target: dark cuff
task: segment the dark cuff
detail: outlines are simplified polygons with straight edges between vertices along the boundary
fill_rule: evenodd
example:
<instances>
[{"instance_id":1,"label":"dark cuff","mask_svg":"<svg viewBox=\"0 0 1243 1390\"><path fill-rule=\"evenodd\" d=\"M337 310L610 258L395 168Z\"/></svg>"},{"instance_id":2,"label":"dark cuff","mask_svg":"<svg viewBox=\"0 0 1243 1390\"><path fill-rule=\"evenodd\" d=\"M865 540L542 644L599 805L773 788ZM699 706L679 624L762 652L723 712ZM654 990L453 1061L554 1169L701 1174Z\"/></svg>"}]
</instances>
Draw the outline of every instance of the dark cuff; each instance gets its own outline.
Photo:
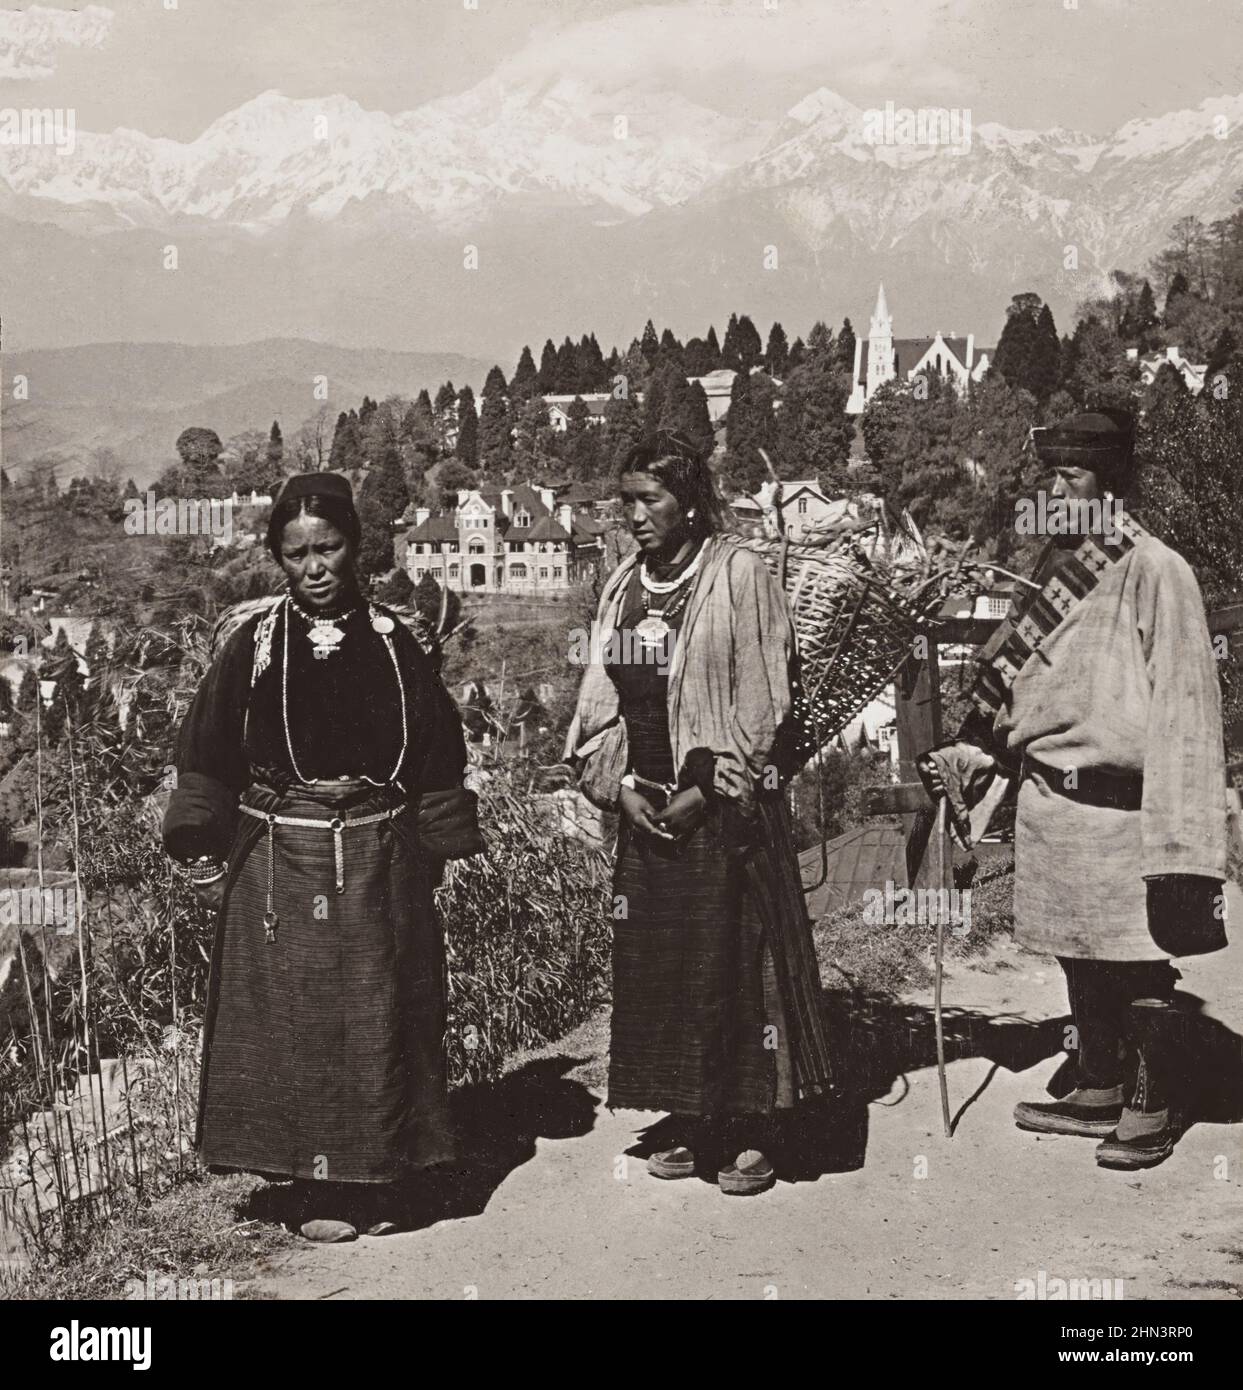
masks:
<instances>
[{"instance_id":1,"label":"dark cuff","mask_svg":"<svg viewBox=\"0 0 1243 1390\"><path fill-rule=\"evenodd\" d=\"M697 786L706 799L711 799L714 794L714 774L715 756L711 750L700 747L689 751L677 781L677 789L681 791Z\"/></svg>"},{"instance_id":2,"label":"dark cuff","mask_svg":"<svg viewBox=\"0 0 1243 1390\"><path fill-rule=\"evenodd\" d=\"M166 851L175 860L186 862L205 855L224 860L231 845L237 814L237 798L235 793L222 782L201 773L184 773L179 776L177 787L171 793L163 824L163 840Z\"/></svg>"}]
</instances>

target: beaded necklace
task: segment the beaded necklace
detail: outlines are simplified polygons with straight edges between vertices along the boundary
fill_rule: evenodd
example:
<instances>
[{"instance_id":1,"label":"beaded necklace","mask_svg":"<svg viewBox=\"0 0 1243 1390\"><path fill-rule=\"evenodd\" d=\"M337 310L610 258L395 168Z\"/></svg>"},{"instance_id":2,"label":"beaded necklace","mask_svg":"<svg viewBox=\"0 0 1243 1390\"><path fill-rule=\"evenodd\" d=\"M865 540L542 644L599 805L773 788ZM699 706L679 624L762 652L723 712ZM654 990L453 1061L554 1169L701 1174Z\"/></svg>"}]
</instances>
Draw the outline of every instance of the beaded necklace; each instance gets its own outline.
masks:
<instances>
[{"instance_id":1,"label":"beaded necklace","mask_svg":"<svg viewBox=\"0 0 1243 1390\"><path fill-rule=\"evenodd\" d=\"M377 631L385 645L396 676L402 720L402 739L400 752L392 773L383 784L361 773L361 779L375 786L395 784L406 757L408 742L408 730L405 689L399 662L390 635L393 623L369 604L373 629ZM304 784L308 782L299 769L293 750L288 712L288 680L290 608L295 606L287 597L283 641L282 685L282 723L291 767L296 778Z\"/></svg>"}]
</instances>

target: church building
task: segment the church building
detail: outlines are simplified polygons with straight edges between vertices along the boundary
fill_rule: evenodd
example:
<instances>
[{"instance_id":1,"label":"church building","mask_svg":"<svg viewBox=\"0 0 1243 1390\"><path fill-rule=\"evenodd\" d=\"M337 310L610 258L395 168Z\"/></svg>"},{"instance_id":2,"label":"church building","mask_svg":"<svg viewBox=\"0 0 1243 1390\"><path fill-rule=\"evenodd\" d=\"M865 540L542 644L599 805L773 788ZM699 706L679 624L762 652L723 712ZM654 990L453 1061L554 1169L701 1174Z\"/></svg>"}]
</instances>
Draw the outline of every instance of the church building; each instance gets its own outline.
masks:
<instances>
[{"instance_id":1,"label":"church building","mask_svg":"<svg viewBox=\"0 0 1243 1390\"><path fill-rule=\"evenodd\" d=\"M960 394L965 395L970 382L980 380L987 371L993 349L976 349L973 333L962 339L953 334L944 335L939 331L932 337L899 340L893 337L892 322L882 283L867 337L856 340L851 394L846 405L847 414L860 415L874 392L888 381L911 380L921 373L931 369L952 380Z\"/></svg>"}]
</instances>

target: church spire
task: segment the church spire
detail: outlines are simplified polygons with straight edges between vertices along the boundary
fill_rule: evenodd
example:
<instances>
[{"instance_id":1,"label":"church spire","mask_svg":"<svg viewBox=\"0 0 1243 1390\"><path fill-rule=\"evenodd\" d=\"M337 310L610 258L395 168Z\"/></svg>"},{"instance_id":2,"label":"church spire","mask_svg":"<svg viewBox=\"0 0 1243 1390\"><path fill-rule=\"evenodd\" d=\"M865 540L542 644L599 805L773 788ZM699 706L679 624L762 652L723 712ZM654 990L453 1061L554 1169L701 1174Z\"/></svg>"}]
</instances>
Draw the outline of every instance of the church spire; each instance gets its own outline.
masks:
<instances>
[{"instance_id":1,"label":"church spire","mask_svg":"<svg viewBox=\"0 0 1243 1390\"><path fill-rule=\"evenodd\" d=\"M872 315L869 333L869 337L886 339L892 337L892 317L888 309L883 283L879 285L877 303Z\"/></svg>"}]
</instances>

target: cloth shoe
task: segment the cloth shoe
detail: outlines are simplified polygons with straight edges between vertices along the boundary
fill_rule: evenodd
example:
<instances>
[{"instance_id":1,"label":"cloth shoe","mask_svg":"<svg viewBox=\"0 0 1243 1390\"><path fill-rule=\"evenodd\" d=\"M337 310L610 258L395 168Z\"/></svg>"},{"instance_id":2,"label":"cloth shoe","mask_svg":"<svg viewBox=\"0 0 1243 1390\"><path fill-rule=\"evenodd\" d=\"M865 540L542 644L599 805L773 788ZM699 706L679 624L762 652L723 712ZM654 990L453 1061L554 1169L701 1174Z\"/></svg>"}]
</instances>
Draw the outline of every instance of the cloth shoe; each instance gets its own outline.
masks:
<instances>
[{"instance_id":1,"label":"cloth shoe","mask_svg":"<svg viewBox=\"0 0 1243 1390\"><path fill-rule=\"evenodd\" d=\"M655 1177L670 1180L691 1177L696 1173L696 1160L693 1151L684 1145L652 1154L647 1161L647 1171Z\"/></svg>"},{"instance_id":2,"label":"cloth shoe","mask_svg":"<svg viewBox=\"0 0 1243 1390\"><path fill-rule=\"evenodd\" d=\"M1094 1088L1078 1087L1061 1100L1053 1102L1023 1102L1015 1107L1014 1118L1017 1127L1031 1132L1102 1138L1114 1132L1123 1112L1123 1089L1120 1085L1108 1088Z\"/></svg>"},{"instance_id":3,"label":"cloth shoe","mask_svg":"<svg viewBox=\"0 0 1243 1390\"><path fill-rule=\"evenodd\" d=\"M772 1187L776 1180L775 1170L765 1155L758 1150L750 1149L740 1152L734 1161L719 1171L718 1180L721 1191L726 1195L756 1195Z\"/></svg>"}]
</instances>

